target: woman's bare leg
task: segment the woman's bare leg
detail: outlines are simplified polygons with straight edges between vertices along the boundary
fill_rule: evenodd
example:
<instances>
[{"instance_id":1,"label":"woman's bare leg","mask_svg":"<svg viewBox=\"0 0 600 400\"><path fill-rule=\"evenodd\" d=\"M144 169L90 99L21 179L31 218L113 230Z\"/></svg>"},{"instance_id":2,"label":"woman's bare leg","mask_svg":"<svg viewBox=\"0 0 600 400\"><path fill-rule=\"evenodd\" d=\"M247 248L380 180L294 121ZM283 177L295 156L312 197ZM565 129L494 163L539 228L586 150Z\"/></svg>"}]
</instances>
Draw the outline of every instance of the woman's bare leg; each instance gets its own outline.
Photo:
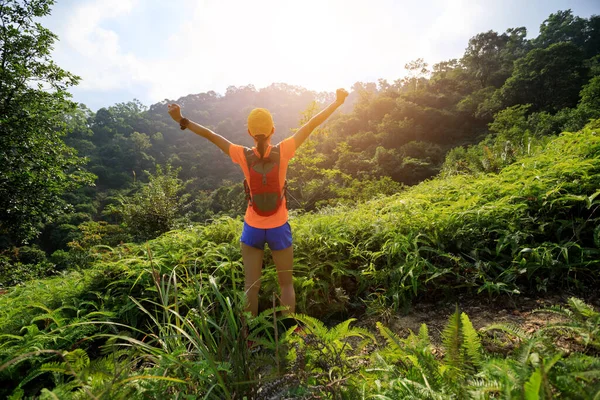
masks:
<instances>
[{"instance_id":1,"label":"woman's bare leg","mask_svg":"<svg viewBox=\"0 0 600 400\"><path fill-rule=\"evenodd\" d=\"M256 316L258 312L258 296L261 283L262 266L264 253L264 250L255 248L242 243L241 248L245 273L245 291L247 298L247 304L245 310L250 311L253 316Z\"/></svg>"},{"instance_id":2,"label":"woman's bare leg","mask_svg":"<svg viewBox=\"0 0 600 400\"><path fill-rule=\"evenodd\" d=\"M295 311L295 293L293 285L293 245L284 250L272 251L273 260L275 264L278 276L278 279L281 291L281 305L288 308L287 312L294 313Z\"/></svg>"}]
</instances>

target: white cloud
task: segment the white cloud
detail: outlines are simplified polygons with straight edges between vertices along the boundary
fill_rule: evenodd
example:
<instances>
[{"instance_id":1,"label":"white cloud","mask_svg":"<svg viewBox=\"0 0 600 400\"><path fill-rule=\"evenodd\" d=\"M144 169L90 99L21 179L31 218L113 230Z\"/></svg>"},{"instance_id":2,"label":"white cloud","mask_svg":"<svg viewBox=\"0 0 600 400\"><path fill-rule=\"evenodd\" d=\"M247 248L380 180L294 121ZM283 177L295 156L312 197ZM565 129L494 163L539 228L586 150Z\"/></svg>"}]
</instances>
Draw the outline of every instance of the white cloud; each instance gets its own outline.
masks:
<instances>
[{"instance_id":1,"label":"white cloud","mask_svg":"<svg viewBox=\"0 0 600 400\"><path fill-rule=\"evenodd\" d=\"M375 2L370 4L360 1L321 1L309 0L301 2L257 1L250 2L214 1L196 2L189 15L192 22L184 24L180 30L172 35L171 40L185 56L179 64L164 61L155 66L160 71L168 63L169 77L153 85L152 93L167 91L176 94L189 93L191 88L223 88L228 85L252 84L263 86L280 80L321 90L350 85L365 76L379 74L381 68L394 68L399 58L408 62L410 54L417 50L418 43L411 40L409 32L398 38L398 16L386 12L386 8L393 7L393 1ZM401 22L407 29L412 26L410 17Z\"/></svg>"},{"instance_id":2,"label":"white cloud","mask_svg":"<svg viewBox=\"0 0 600 400\"><path fill-rule=\"evenodd\" d=\"M135 74L140 64L140 60L133 54L122 50L120 44L120 37L118 32L102 26L105 22L130 15L138 4L139 0L96 0L83 3L79 2L62 22L57 32L60 39L56 46L55 55L60 65L83 78L78 88L87 91L109 91L129 86L135 79Z\"/></svg>"},{"instance_id":3,"label":"white cloud","mask_svg":"<svg viewBox=\"0 0 600 400\"><path fill-rule=\"evenodd\" d=\"M211 90L223 91L229 85L253 84L258 87L281 81L318 90L331 90L341 86L349 87L356 81L386 77L392 80L404 75L404 63L422 56L427 62L437 55L435 44L447 37L467 33L479 10L475 0L433 0L429 12L424 12L423 5L411 2L388 0L328 0L281 1L271 0L239 1L227 0L183 0L164 3L165 9L177 7L174 20L157 12L151 16L153 24L168 24L177 27L163 37L144 37L137 47L157 49L140 53L122 49L123 38L135 30L142 12L163 7L161 3L135 0L88 0L73 7L59 33L62 41L56 46L60 65L84 78L78 89L90 92L130 89L145 103Z\"/></svg>"}]
</instances>

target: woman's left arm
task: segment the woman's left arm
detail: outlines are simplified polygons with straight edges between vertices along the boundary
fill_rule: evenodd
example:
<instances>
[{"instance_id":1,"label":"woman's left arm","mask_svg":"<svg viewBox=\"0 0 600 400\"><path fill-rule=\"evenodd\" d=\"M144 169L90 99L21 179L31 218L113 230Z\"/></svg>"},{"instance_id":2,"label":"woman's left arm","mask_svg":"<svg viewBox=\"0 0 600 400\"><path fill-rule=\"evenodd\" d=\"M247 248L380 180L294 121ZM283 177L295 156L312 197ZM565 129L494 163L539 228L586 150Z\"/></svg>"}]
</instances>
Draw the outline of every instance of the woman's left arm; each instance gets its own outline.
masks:
<instances>
[{"instance_id":1,"label":"woman's left arm","mask_svg":"<svg viewBox=\"0 0 600 400\"><path fill-rule=\"evenodd\" d=\"M345 100L348 95L347 91L343 89L338 89L336 92L336 100L323 110L316 115L311 118L307 123L297 130L293 137L297 148L307 139L314 129L324 122L335 110L343 104Z\"/></svg>"}]
</instances>

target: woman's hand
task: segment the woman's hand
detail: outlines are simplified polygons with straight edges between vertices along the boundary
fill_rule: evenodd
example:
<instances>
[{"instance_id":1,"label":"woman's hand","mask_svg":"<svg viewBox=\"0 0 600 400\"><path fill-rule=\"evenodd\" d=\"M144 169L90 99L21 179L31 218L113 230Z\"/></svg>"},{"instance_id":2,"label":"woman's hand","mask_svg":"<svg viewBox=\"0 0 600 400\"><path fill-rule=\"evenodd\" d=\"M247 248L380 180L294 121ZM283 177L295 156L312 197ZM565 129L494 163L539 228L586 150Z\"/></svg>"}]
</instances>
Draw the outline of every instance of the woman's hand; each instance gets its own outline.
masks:
<instances>
[{"instance_id":1,"label":"woman's hand","mask_svg":"<svg viewBox=\"0 0 600 400\"><path fill-rule=\"evenodd\" d=\"M169 104L168 107L168 112L172 119L179 123L183 117L181 113L181 107L177 104Z\"/></svg>"},{"instance_id":2,"label":"woman's hand","mask_svg":"<svg viewBox=\"0 0 600 400\"><path fill-rule=\"evenodd\" d=\"M347 98L349 94L345 89L341 88L336 90L336 103L340 104L340 105L344 103L345 99Z\"/></svg>"}]
</instances>

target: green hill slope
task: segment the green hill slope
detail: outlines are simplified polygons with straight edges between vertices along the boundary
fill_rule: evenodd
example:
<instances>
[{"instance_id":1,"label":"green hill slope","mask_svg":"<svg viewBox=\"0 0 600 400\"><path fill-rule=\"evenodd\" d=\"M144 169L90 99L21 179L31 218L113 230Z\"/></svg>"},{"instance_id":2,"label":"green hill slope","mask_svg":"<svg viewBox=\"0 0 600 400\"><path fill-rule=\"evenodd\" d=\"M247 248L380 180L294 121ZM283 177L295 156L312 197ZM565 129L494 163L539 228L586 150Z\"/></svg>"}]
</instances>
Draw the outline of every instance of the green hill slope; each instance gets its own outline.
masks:
<instances>
[{"instance_id":1,"label":"green hill slope","mask_svg":"<svg viewBox=\"0 0 600 400\"><path fill-rule=\"evenodd\" d=\"M545 291L557 288L583 289L597 286L600 258L600 230L598 208L600 204L600 121L594 121L579 133L564 133L549 143L546 148L519 160L497 174L436 178L390 197L384 197L352 207L330 209L320 213L294 216L291 220L295 244L295 280L299 312L320 317L366 305L369 312L376 313L383 308L397 309L419 296L428 297L450 292L516 293L520 291ZM235 320L241 297L243 274L238 241L242 222L237 220L221 219L211 224L168 233L143 245L126 244L115 248L98 247L81 256L96 258L90 268L12 288L0 298L0 363L28 353L32 357L0 373L0 382L18 382L45 362L57 355L40 349L70 350L82 346L92 355L99 356L104 338L85 339L93 334L116 334L126 330L128 337L155 337L143 334L164 323L181 329L187 320L170 319L169 315L185 315L205 307L207 318ZM277 288L274 267L264 271L262 308L267 309Z\"/></svg>"},{"instance_id":2,"label":"green hill slope","mask_svg":"<svg viewBox=\"0 0 600 400\"><path fill-rule=\"evenodd\" d=\"M365 298L379 290L390 300L397 295L402 303L421 293L444 289L468 289L498 293L523 288L545 290L553 285L568 286L592 285L597 277L600 245L597 210L600 202L600 141L600 122L596 120L579 133L564 133L550 143L543 151L521 159L498 174L436 178L389 197L383 197L354 207L334 208L318 213L291 217L295 246L295 276L301 312L323 315L347 296ZM190 267L205 273L217 272L230 280L240 278L240 256L238 244L242 221L222 219L210 224L168 233L143 245L128 244L114 249L99 248L92 251L98 260L90 270L76 273L87 276L99 271L139 273L149 266L148 247L161 274L178 267ZM263 287L267 293L276 284L274 272L266 267ZM35 284L12 290L16 293L25 290Z\"/></svg>"}]
</instances>

